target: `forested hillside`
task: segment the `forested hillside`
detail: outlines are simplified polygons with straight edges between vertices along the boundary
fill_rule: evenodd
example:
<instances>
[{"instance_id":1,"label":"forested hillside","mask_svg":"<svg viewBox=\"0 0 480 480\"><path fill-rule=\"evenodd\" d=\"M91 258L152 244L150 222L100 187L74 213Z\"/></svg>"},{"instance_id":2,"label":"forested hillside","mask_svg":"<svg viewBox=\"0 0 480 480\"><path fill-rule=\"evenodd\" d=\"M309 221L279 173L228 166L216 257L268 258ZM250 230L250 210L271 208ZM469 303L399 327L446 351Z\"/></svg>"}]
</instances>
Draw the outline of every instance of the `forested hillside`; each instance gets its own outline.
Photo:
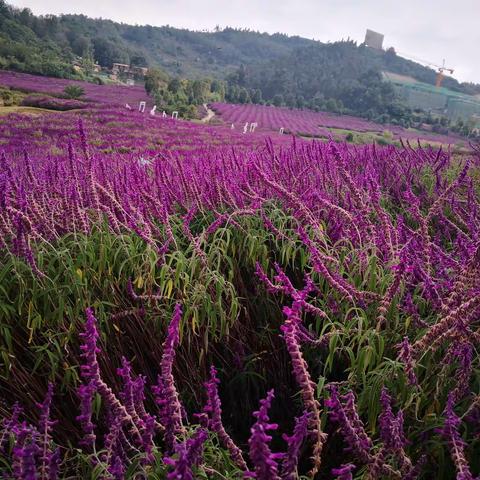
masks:
<instances>
[{"instance_id":1,"label":"forested hillside","mask_svg":"<svg viewBox=\"0 0 480 480\"><path fill-rule=\"evenodd\" d=\"M278 105L352 113L385 122L393 119L407 124L411 114L395 95L392 87L381 80L381 70L387 70L410 76L431 84L435 83L435 71L396 55L392 48L387 52L373 50L349 40L327 44L299 37L226 28L210 32L190 31L171 27L133 26L102 19L92 19L83 15L35 16L28 9L18 10L0 0L0 68L64 77L81 76L73 70L73 61L92 65L95 61L107 69L115 62L140 66L159 67L172 78L206 79L226 80L227 100L240 103L271 103ZM479 93L480 85L461 84L452 78L445 78L443 86L466 93ZM159 18L154 21L159 23L163 20Z\"/></svg>"}]
</instances>

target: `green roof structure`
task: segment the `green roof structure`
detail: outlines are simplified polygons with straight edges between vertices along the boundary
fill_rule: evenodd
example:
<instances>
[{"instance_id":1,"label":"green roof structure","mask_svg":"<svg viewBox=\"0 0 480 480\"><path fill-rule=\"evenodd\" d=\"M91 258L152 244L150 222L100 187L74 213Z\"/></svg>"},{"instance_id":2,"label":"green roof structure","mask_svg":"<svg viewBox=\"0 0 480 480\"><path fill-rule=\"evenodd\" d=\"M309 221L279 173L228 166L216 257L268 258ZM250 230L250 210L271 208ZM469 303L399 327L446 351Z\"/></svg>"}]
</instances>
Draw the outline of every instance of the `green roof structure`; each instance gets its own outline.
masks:
<instances>
[{"instance_id":1,"label":"green roof structure","mask_svg":"<svg viewBox=\"0 0 480 480\"><path fill-rule=\"evenodd\" d=\"M428 112L440 114L447 116L450 120L472 120L477 121L480 116L480 99L476 97L464 94L445 88L432 85L418 81L412 77L405 76L390 72L382 72L384 80L391 82L399 94L411 108L420 108Z\"/></svg>"}]
</instances>

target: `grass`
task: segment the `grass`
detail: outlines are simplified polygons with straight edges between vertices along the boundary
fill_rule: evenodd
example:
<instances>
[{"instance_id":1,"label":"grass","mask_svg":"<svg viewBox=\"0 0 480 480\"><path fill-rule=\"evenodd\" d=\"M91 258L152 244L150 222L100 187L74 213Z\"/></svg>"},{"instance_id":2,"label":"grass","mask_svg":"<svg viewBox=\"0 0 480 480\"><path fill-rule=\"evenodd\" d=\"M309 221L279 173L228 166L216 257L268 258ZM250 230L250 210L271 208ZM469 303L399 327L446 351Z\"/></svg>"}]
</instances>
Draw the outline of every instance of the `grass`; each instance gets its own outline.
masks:
<instances>
[{"instance_id":1,"label":"grass","mask_svg":"<svg viewBox=\"0 0 480 480\"><path fill-rule=\"evenodd\" d=\"M40 108L15 105L13 106L0 106L0 115L6 115L14 113L19 114L42 115L40 114L56 112L57 113L63 113L56 110L52 110Z\"/></svg>"}]
</instances>

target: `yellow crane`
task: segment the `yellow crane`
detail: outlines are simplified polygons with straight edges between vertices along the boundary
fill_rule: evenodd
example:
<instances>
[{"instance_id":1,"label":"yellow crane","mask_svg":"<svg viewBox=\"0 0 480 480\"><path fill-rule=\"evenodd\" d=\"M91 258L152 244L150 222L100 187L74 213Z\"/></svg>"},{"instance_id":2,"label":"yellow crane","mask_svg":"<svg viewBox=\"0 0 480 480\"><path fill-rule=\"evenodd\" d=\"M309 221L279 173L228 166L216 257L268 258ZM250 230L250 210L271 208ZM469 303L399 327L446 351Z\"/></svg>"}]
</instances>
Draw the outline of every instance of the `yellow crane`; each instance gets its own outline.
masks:
<instances>
[{"instance_id":1,"label":"yellow crane","mask_svg":"<svg viewBox=\"0 0 480 480\"><path fill-rule=\"evenodd\" d=\"M417 58L411 55L401 52L397 52L400 56L425 64L432 67L436 67L437 71L435 86L437 87L441 87L444 77L445 77L444 72L448 72L453 75L454 69L445 66L445 58L441 66L437 64Z\"/></svg>"},{"instance_id":2,"label":"yellow crane","mask_svg":"<svg viewBox=\"0 0 480 480\"><path fill-rule=\"evenodd\" d=\"M436 87L441 87L442 82L444 77L444 72L446 71L451 73L449 74L454 74L454 69L449 68L445 67L445 60L443 60L443 62L442 66L437 66L438 72L436 78Z\"/></svg>"}]
</instances>

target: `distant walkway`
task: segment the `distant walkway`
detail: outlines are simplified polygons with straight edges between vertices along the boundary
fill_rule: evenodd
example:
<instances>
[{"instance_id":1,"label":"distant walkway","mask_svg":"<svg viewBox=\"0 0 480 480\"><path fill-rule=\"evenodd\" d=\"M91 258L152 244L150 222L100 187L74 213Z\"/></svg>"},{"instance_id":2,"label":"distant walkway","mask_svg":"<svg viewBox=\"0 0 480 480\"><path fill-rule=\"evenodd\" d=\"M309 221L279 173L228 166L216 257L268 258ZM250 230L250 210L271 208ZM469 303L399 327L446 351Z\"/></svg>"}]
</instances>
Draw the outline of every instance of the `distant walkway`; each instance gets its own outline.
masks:
<instances>
[{"instance_id":1,"label":"distant walkway","mask_svg":"<svg viewBox=\"0 0 480 480\"><path fill-rule=\"evenodd\" d=\"M209 108L208 107L206 103L204 103L203 106L206 110L207 112L206 116L201 119L202 124L203 123L207 123L215 116L215 112Z\"/></svg>"}]
</instances>

